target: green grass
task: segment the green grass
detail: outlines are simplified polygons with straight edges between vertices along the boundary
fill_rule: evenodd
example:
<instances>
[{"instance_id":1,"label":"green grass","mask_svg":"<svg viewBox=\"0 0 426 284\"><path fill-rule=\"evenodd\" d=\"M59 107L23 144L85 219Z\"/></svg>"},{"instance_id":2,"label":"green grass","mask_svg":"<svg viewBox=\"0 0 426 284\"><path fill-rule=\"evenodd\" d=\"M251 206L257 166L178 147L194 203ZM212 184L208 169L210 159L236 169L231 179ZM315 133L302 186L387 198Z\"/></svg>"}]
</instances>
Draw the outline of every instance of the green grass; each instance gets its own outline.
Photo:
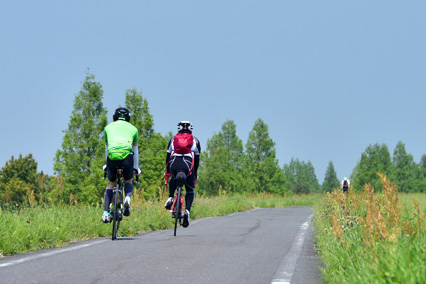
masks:
<instances>
[{"instance_id":1,"label":"green grass","mask_svg":"<svg viewBox=\"0 0 426 284\"><path fill-rule=\"evenodd\" d=\"M325 283L425 283L426 275L426 229L424 217L426 213L426 194L397 194L395 187L395 191L389 190L388 194L382 193L353 193L345 195L337 191L327 196L314 206L316 234L317 242L316 247L322 260L325 265L323 269L323 279ZM413 201L419 202L419 209L414 205Z\"/></svg>"},{"instance_id":2,"label":"green grass","mask_svg":"<svg viewBox=\"0 0 426 284\"><path fill-rule=\"evenodd\" d=\"M403 193L399 193L400 200L407 206L409 206L411 209L413 206L413 201L417 201L419 204L422 211L426 210L426 194L422 193L409 193L411 194Z\"/></svg>"},{"instance_id":3,"label":"green grass","mask_svg":"<svg viewBox=\"0 0 426 284\"><path fill-rule=\"evenodd\" d=\"M10 255L46 248L65 246L70 242L100 237L111 237L112 225L101 223L101 216L104 209L100 206L78 206L57 206L28 208L18 211L10 211L6 210L0 211L0 256ZM268 207L311 206L322 196L318 195L278 197L264 194L256 195L223 195L212 197L197 197L191 211L191 219L213 216L220 216L235 212L239 212L255 208ZM163 208L165 200L157 201L142 201L136 197L132 205L132 215L125 218L120 227L119 236L131 236L142 232L167 229L173 227L173 222L169 212Z\"/></svg>"}]
</instances>

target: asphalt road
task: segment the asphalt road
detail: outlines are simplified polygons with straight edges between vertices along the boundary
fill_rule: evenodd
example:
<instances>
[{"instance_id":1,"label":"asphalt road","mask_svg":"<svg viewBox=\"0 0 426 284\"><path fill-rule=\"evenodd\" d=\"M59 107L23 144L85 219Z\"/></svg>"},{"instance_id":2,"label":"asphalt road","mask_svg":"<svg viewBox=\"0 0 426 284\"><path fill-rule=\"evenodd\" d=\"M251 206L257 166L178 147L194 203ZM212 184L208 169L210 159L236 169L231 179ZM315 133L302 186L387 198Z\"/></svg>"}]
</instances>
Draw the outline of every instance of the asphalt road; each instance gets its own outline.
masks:
<instances>
[{"instance_id":1,"label":"asphalt road","mask_svg":"<svg viewBox=\"0 0 426 284\"><path fill-rule=\"evenodd\" d=\"M229 215L222 217L203 218L192 221L188 228L178 228L177 237L173 236L173 230L155 231L128 238L119 238L115 241L105 238L73 243L64 248L44 250L31 253L0 258L0 283L198 283L213 283L217 284L230 283L289 283L293 284L322 283L319 267L321 264L314 249L313 227L311 223L313 215L311 207L294 207L292 208L275 208L259 209Z\"/></svg>"}]
</instances>

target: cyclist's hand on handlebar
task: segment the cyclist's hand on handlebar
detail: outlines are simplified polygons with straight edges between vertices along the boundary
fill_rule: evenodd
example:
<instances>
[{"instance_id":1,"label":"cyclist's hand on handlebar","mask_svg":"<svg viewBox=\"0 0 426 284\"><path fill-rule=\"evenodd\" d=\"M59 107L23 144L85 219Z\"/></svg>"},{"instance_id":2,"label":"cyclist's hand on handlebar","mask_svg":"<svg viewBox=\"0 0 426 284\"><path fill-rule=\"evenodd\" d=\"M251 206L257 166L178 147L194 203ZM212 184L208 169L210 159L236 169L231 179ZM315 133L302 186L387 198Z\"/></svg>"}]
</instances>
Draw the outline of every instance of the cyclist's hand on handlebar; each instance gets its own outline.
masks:
<instances>
[{"instance_id":1,"label":"cyclist's hand on handlebar","mask_svg":"<svg viewBox=\"0 0 426 284\"><path fill-rule=\"evenodd\" d=\"M107 175L107 165L104 165L103 167L104 175L103 179L105 180Z\"/></svg>"},{"instance_id":2,"label":"cyclist's hand on handlebar","mask_svg":"<svg viewBox=\"0 0 426 284\"><path fill-rule=\"evenodd\" d=\"M139 181L139 176L141 173L141 172L140 168L134 168L134 171L136 175L135 183L138 183Z\"/></svg>"}]
</instances>

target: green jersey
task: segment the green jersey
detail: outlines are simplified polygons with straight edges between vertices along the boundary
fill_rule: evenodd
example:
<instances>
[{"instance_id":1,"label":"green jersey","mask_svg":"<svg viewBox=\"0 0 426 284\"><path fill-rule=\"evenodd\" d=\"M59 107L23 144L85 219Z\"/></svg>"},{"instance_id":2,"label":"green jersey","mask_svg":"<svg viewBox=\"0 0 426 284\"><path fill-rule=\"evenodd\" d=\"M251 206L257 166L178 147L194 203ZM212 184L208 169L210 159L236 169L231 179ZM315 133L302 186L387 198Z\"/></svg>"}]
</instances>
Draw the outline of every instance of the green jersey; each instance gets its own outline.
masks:
<instances>
[{"instance_id":1,"label":"green jersey","mask_svg":"<svg viewBox=\"0 0 426 284\"><path fill-rule=\"evenodd\" d=\"M118 120L107 125L104 129L104 139L108 146L108 157L112 160L122 160L126 158L132 152L132 148L134 144L138 144L139 137L137 128L128 122L122 120Z\"/></svg>"}]
</instances>

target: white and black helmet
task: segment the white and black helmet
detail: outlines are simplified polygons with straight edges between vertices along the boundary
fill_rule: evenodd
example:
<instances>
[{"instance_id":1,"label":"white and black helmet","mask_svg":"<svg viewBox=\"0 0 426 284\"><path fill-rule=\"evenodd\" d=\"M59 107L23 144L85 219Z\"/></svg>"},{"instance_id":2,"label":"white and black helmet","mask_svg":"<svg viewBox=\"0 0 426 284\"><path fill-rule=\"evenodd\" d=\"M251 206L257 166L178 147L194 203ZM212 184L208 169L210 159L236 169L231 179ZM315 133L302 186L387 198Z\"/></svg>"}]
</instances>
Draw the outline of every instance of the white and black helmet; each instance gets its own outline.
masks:
<instances>
[{"instance_id":1,"label":"white and black helmet","mask_svg":"<svg viewBox=\"0 0 426 284\"><path fill-rule=\"evenodd\" d=\"M193 124L189 121L180 121L177 125L178 132L183 132L188 131L192 132L193 130Z\"/></svg>"}]
</instances>

